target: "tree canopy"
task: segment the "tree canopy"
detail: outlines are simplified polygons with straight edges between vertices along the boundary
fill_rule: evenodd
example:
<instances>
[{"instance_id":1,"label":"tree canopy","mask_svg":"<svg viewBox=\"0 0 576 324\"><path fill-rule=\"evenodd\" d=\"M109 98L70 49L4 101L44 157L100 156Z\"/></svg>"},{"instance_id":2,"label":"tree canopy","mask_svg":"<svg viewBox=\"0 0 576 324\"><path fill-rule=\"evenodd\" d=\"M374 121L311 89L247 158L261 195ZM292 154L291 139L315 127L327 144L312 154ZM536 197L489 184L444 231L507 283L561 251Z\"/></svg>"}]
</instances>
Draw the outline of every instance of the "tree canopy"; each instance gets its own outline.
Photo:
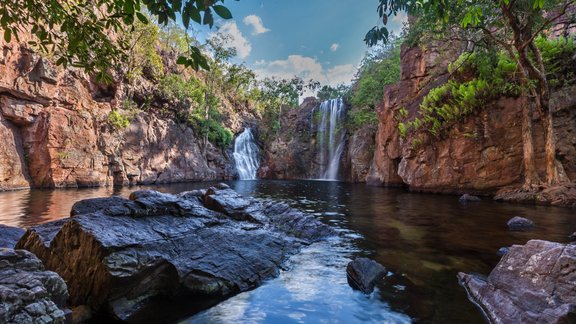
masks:
<instances>
[{"instance_id":1,"label":"tree canopy","mask_svg":"<svg viewBox=\"0 0 576 324\"><path fill-rule=\"evenodd\" d=\"M0 27L3 31L4 40L8 42L13 38L19 39L24 34L31 33L34 37L27 42L45 52L54 54L57 65L81 67L90 73L96 73L101 80L110 80L109 69L125 59L129 44L128 40L122 37L122 31L133 29L136 21L148 24L147 13L163 26L180 18L185 29L191 28L193 24L213 26L216 15L224 19L232 19L232 14L223 4L224 0L61 0L57 1L51 0L44 1L14 0L15 1L0 1ZM196 69L202 68L209 69L208 61L197 46L190 44L187 49L187 54L178 58L178 63Z\"/></svg>"}]
</instances>

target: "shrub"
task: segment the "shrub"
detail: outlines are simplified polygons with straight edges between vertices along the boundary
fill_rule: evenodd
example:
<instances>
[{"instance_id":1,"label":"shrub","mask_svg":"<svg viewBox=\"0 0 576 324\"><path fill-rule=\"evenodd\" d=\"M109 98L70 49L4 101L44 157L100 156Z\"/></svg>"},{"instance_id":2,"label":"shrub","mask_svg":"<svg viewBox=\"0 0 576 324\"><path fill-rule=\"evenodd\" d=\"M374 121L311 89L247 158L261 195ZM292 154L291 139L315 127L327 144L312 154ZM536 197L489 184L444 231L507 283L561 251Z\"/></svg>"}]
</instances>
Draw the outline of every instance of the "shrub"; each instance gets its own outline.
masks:
<instances>
[{"instance_id":1,"label":"shrub","mask_svg":"<svg viewBox=\"0 0 576 324\"><path fill-rule=\"evenodd\" d=\"M126 128L130 125L131 121L130 117L122 115L118 111L114 110L109 113L107 118L109 125L116 129L122 129Z\"/></svg>"}]
</instances>

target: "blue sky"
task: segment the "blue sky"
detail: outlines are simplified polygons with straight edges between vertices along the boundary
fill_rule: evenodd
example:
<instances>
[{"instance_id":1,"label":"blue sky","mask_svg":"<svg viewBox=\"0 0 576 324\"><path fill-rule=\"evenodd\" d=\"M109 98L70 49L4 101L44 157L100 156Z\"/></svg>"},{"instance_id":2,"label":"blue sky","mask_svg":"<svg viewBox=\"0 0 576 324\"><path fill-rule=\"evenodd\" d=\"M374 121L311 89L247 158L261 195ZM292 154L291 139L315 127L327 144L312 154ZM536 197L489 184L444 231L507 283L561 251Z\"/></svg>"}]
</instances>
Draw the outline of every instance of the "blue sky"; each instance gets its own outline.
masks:
<instances>
[{"instance_id":1,"label":"blue sky","mask_svg":"<svg viewBox=\"0 0 576 324\"><path fill-rule=\"evenodd\" d=\"M352 78L367 48L363 41L365 33L379 22L376 9L379 0L249 0L233 1L229 0L224 3L231 11L234 16L233 20L217 22L222 32L230 35L231 43L238 50L237 62L244 62L262 77L268 76L289 77L296 75L307 79L312 78L324 84L333 84L348 83ZM390 27L399 32L404 17L393 18Z\"/></svg>"}]
</instances>

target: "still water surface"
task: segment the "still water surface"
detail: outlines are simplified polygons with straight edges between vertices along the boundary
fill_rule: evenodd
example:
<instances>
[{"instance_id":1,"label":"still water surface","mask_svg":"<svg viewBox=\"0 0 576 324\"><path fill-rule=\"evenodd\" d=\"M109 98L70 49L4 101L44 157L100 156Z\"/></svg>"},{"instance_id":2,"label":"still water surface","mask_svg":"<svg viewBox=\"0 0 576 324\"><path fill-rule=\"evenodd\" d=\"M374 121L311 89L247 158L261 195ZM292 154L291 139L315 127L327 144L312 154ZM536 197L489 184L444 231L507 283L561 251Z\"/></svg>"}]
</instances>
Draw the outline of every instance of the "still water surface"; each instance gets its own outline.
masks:
<instances>
[{"instance_id":1,"label":"still water surface","mask_svg":"<svg viewBox=\"0 0 576 324\"><path fill-rule=\"evenodd\" d=\"M239 294L182 322L189 323L400 323L484 323L482 316L467 299L465 292L457 283L456 274L460 271L487 274L499 262L496 252L500 247L524 243L533 238L567 242L569 234L576 231L576 217L574 209L496 203L488 199L478 203L463 205L453 196L415 194L399 189L389 189L333 182L311 181L236 181L228 183L241 194L281 199L298 208L308 211L340 232L340 237L306 247L301 253L291 258L286 271L282 271L279 277L252 291ZM73 203L81 199L114 195L126 196L136 188L116 189L91 189L44 191L24 191L0 193L0 224L26 227L67 216ZM353 290L347 285L345 272L346 264L358 255L375 259L387 268L389 274L372 295L366 296ZM530 218L536 222L536 228L529 232L508 232L505 221L516 215ZM172 193L207 187L211 183L193 183L150 187L155 190Z\"/></svg>"}]
</instances>

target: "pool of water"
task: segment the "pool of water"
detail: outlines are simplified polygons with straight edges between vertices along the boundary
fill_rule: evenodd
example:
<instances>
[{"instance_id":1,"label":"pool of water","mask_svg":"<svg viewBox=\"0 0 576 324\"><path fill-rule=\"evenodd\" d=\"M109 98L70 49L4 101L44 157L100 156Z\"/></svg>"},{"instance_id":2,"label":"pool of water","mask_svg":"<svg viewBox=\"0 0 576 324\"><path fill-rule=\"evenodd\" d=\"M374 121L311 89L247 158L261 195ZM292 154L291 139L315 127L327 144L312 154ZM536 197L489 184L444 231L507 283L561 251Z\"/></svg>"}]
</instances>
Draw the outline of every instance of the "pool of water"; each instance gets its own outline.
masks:
<instances>
[{"instance_id":1,"label":"pool of water","mask_svg":"<svg viewBox=\"0 0 576 324\"><path fill-rule=\"evenodd\" d=\"M485 198L481 203L461 205L455 196L416 194L399 189L390 189L334 182L312 181L235 181L228 183L241 194L281 199L298 208L308 211L340 232L340 237L306 247L301 253L293 257L278 278L269 281L257 289L240 294L182 321L192 323L346 323L364 322L385 323L484 323L481 313L467 300L465 292L458 284L456 274L461 271L488 274L498 261L496 251L501 247L524 243L531 239L543 239L567 243L569 234L576 231L576 212L572 209L497 203ZM0 224L25 227L67 216L72 204L81 199L113 195L127 195L138 187L116 190L100 188L96 189L42 191L24 191L0 193ZM367 296L353 290L347 285L345 269L348 262L358 256L369 257L383 264L388 270L387 276L372 294ZM528 232L508 232L505 221L514 216L527 217L535 221L536 227ZM156 190L173 193L207 187L209 182L150 187Z\"/></svg>"}]
</instances>

